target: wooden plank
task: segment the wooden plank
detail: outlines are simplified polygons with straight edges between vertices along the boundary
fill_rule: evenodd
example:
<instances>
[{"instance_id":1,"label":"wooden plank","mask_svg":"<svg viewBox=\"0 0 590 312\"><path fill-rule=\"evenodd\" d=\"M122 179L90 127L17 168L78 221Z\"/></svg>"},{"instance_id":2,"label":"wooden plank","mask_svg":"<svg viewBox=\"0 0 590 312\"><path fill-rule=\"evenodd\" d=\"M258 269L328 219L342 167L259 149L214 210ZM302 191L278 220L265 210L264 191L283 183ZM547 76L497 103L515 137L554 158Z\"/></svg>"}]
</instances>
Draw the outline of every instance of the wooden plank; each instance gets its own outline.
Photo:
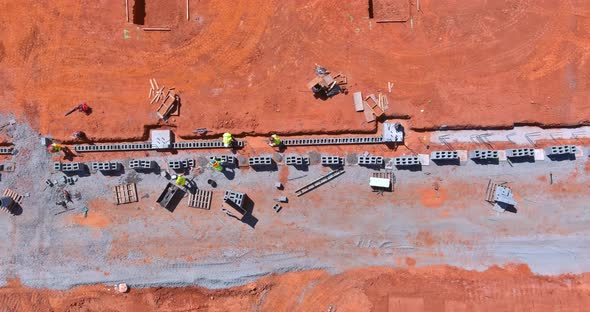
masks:
<instances>
[{"instance_id":1,"label":"wooden plank","mask_svg":"<svg viewBox=\"0 0 590 312\"><path fill-rule=\"evenodd\" d=\"M369 122L375 121L375 115L370 107L366 101L363 101L364 109L364 113L366 121Z\"/></svg>"},{"instance_id":2,"label":"wooden plank","mask_svg":"<svg viewBox=\"0 0 590 312\"><path fill-rule=\"evenodd\" d=\"M364 110L363 105L362 93L360 91L358 92L353 93L353 95L355 110L358 112L360 112Z\"/></svg>"},{"instance_id":3,"label":"wooden plank","mask_svg":"<svg viewBox=\"0 0 590 312\"><path fill-rule=\"evenodd\" d=\"M126 22L129 22L129 11L128 0L125 0L126 17Z\"/></svg>"}]
</instances>

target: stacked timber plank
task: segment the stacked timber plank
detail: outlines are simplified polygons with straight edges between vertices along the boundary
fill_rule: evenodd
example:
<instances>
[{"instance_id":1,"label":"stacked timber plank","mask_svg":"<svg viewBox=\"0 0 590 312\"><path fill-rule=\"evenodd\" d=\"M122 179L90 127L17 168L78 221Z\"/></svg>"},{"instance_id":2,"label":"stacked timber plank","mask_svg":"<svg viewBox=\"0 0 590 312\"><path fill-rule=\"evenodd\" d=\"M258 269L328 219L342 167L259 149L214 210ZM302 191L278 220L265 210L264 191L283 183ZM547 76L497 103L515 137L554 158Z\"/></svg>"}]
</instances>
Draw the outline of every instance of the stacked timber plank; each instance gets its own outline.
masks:
<instances>
[{"instance_id":1,"label":"stacked timber plank","mask_svg":"<svg viewBox=\"0 0 590 312\"><path fill-rule=\"evenodd\" d=\"M159 105L156 111L156 115L163 120L167 120L170 115L175 111L179 103L179 97L176 93L174 87L168 88L167 92L165 86L160 87L157 82L155 78L149 79L151 87L149 93L148 98L151 98L150 104L155 104Z\"/></svg>"}]
</instances>

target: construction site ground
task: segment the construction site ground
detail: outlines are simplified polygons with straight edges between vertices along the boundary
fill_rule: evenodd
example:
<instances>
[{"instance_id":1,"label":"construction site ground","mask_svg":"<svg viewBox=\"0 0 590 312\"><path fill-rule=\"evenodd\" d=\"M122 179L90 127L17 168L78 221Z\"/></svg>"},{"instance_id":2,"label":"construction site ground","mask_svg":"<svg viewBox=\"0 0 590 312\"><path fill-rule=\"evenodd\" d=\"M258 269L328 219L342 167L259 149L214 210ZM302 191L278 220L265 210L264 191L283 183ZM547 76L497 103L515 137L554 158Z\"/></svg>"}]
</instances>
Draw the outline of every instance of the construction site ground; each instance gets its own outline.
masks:
<instances>
[{"instance_id":1,"label":"construction site ground","mask_svg":"<svg viewBox=\"0 0 590 312\"><path fill-rule=\"evenodd\" d=\"M190 22L185 19L185 1L153 1L145 2L145 20L142 26L126 23L124 3L53 1L1 2L0 31L0 111L29 115L36 128L57 138L68 138L72 132L81 130L97 140L137 139L144 136L145 127L157 124L154 105L147 99L150 77L156 77L160 84L180 90L182 104L180 116L171 119L169 124L177 127L177 136L190 137L194 128L205 127L216 133L232 130L235 134L342 132L367 132L374 129L374 124L367 124L361 114L354 112L351 94L337 96L326 101L316 100L304 86L313 76L314 62L348 75L351 92L375 93L379 89L386 91L388 82L394 83L387 116L409 116L412 128L436 128L443 125L462 127L509 127L516 123L539 123L547 125L575 125L589 120L590 106L587 95L587 36L589 24L584 14L590 5L582 1L521 1L505 2L471 1L468 5L442 1L421 1L419 12L414 0L409 7L412 23L379 24L369 18L366 1L320 1L303 4L298 1L193 1ZM80 102L87 102L94 110L88 118L64 117L65 112ZM145 26L172 28L170 32L145 32L140 29Z\"/></svg>"},{"instance_id":2,"label":"construction site ground","mask_svg":"<svg viewBox=\"0 0 590 312\"><path fill-rule=\"evenodd\" d=\"M0 191L11 189L24 196L22 208L15 216L0 214L0 311L36 311L47 308L72 311L138 309L165 311L189 310L232 311L450 311L505 310L584 311L590 297L590 237L588 204L590 197L588 69L587 59L590 3L579 1L408 1L406 22L380 23L370 18L366 1L191 1L190 20L186 20L185 1L146 1L144 26L125 22L125 1L0 1L0 145L14 147L15 155L0 155L0 164L14 163L15 172L0 171ZM226 130L249 143L235 155L283 157L288 154L308 155L315 162L305 169L282 165L262 169L234 168L219 174L207 166L208 156L230 153L226 150L117 152L77 154L73 161L127 161L131 158L154 159L161 167L156 171L142 174L128 168L110 176L90 171L65 187L73 197L66 210L60 206L62 185L50 187L45 180L61 181L63 174L51 170L52 162L73 160L49 154L40 142L42 136L70 142L73 131L85 131L92 143L147 141L150 128L172 129L176 140L217 138ZM416 171L396 170L394 192L372 193L367 180L377 170L356 165L355 158L365 152L389 157L437 150L542 147L565 144L583 145L582 156L572 160L479 165L469 161L458 166L429 164ZM288 147L283 155L267 146L268 134L279 133L281 137L380 136L381 124L366 122L363 113L354 112L352 92L376 93L380 90L390 98L385 120L400 121L407 131L404 145ZM167 161L194 158L198 165L188 174L200 189L214 191L210 210L188 208L186 196L172 213L155 202L168 180L160 174ZM349 92L326 100L316 99L305 84L313 78L316 63L347 76ZM181 101L180 112L165 124L155 116L156 104L148 103L149 77L163 85L177 88ZM321 154L346 157L345 174L299 198L296 190L331 170L316 163ZM495 210L484 198L489 181L510 185L518 204L515 213ZM241 221L224 214L223 192L228 189L247 193L252 215ZM139 202L115 206L113 187L123 183L136 183ZM92 107L91 114L63 114L83 101ZM117 294L111 285L123 282L133 287L128 294ZM280 195L290 199L277 214L272 208ZM171 27L169 32L145 32L141 27ZM389 1L391 8L405 10L405 1ZM206 137L192 133L196 128L210 129ZM218 182L215 189L206 182L209 178Z\"/></svg>"}]
</instances>

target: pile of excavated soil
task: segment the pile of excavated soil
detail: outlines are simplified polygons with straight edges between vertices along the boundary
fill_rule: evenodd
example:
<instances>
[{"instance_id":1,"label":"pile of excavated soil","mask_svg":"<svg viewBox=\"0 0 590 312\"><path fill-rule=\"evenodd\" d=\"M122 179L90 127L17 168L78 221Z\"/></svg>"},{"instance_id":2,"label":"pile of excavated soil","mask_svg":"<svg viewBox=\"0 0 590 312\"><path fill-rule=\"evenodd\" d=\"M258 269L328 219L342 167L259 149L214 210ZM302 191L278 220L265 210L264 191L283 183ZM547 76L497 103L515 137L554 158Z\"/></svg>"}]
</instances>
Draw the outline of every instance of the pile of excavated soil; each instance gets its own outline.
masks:
<instances>
[{"instance_id":1,"label":"pile of excavated soil","mask_svg":"<svg viewBox=\"0 0 590 312\"><path fill-rule=\"evenodd\" d=\"M56 291L24 288L15 281L0 290L0 304L9 311L219 311L428 311L584 311L590 302L590 275L564 275L556 277L538 276L532 274L525 265L514 265L503 269L494 267L483 272L467 271L450 267L436 267L411 269L370 268L351 271L336 275L330 275L322 271L307 271L267 277L246 285L229 289L211 290L196 287L174 288L156 288L134 289L124 294L117 293L113 286L90 286L78 287L68 291ZM412 259L407 259L407 263L412 263Z\"/></svg>"},{"instance_id":2,"label":"pile of excavated soil","mask_svg":"<svg viewBox=\"0 0 590 312\"><path fill-rule=\"evenodd\" d=\"M587 55L589 21L583 17L590 8L590 2L530 1L473 1L466 5L445 1L422 1L418 12L413 2L409 9L412 22L380 24L368 19L367 1L294 1L272 2L262 0L226 1L203 1L191 3L191 19L187 22L184 1L153 0L146 3L144 25L126 24L124 5L90 2L52 1L48 3L27 0L16 3L0 2L0 111L14 111L18 115L26 114L42 133L66 139L75 131L83 130L93 139L141 138L146 125L156 125L155 106L148 101L148 78L156 77L160 84L178 90L181 96L180 116L171 118L170 125L178 128L175 133L188 138L196 128L206 127L216 134L226 131L248 134L322 132L371 132L375 124L366 124L363 114L354 112L352 94L336 96L326 101L315 99L305 85L313 77L314 63L347 74L351 92L375 93L380 89L387 93L387 82L394 83L387 116L411 116L411 127L423 129L441 126L496 127L535 122L550 125L587 123L590 104L586 90L589 83ZM94 110L88 117L77 112L65 118L65 112L80 102L87 102ZM171 32L144 32L143 26L170 27Z\"/></svg>"}]
</instances>

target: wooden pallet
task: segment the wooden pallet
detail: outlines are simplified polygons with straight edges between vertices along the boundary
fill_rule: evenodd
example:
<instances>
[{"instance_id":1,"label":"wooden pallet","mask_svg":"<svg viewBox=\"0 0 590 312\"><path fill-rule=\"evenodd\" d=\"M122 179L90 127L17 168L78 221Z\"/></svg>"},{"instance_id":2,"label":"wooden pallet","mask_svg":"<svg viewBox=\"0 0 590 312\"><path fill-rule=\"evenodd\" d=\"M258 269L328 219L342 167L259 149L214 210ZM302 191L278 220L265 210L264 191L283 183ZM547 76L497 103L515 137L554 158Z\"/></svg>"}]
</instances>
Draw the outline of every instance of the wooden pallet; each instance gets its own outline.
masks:
<instances>
[{"instance_id":1,"label":"wooden pallet","mask_svg":"<svg viewBox=\"0 0 590 312\"><path fill-rule=\"evenodd\" d=\"M393 172L374 172L373 174L372 172L372 177L377 178L389 179L390 180L391 190L393 192L395 188L395 184L396 180L395 176Z\"/></svg>"},{"instance_id":2,"label":"wooden pallet","mask_svg":"<svg viewBox=\"0 0 590 312\"><path fill-rule=\"evenodd\" d=\"M138 200L137 192L136 188L136 184L135 183L131 183L129 184L125 184L119 185L114 187L115 198L115 202L117 205L130 203L139 201Z\"/></svg>"},{"instance_id":3,"label":"wooden pallet","mask_svg":"<svg viewBox=\"0 0 590 312\"><path fill-rule=\"evenodd\" d=\"M194 194L189 194L188 205L189 207L196 208L205 209L209 210L211 205L211 201L213 192L211 191L202 190L198 189Z\"/></svg>"},{"instance_id":4,"label":"wooden pallet","mask_svg":"<svg viewBox=\"0 0 590 312\"><path fill-rule=\"evenodd\" d=\"M10 189L6 189L3 193L3 196L9 197L14 200L14 202L20 205L22 204L22 202L23 196Z\"/></svg>"}]
</instances>

